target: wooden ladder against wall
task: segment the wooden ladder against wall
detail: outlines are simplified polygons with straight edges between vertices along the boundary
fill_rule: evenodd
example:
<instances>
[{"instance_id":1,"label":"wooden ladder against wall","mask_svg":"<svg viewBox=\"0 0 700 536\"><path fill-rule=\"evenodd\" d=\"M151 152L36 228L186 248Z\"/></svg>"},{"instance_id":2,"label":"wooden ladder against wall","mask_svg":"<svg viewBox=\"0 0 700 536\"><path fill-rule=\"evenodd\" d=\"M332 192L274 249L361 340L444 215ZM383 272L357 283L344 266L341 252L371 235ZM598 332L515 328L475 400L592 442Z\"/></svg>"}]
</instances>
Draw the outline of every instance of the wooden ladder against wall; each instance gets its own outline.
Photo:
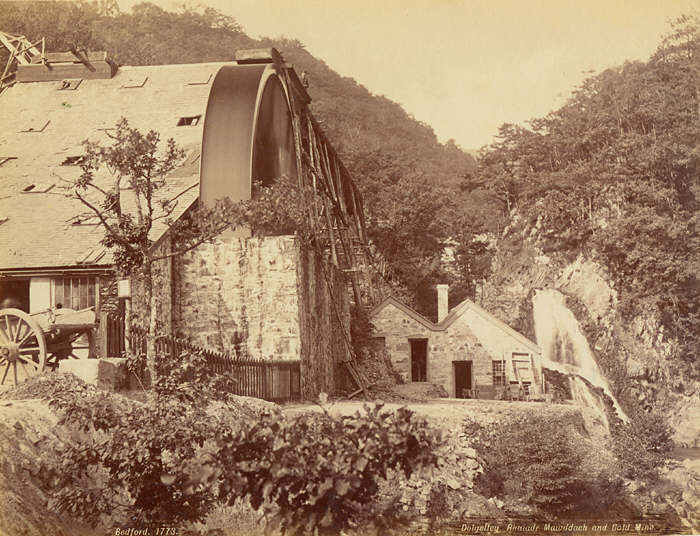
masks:
<instances>
[{"instance_id":1,"label":"wooden ladder against wall","mask_svg":"<svg viewBox=\"0 0 700 536\"><path fill-rule=\"evenodd\" d=\"M361 392L365 395L367 395L368 380L364 376L357 366L354 360L351 359L343 362L347 370L358 388L358 389L349 395L349 398L352 398Z\"/></svg>"}]
</instances>

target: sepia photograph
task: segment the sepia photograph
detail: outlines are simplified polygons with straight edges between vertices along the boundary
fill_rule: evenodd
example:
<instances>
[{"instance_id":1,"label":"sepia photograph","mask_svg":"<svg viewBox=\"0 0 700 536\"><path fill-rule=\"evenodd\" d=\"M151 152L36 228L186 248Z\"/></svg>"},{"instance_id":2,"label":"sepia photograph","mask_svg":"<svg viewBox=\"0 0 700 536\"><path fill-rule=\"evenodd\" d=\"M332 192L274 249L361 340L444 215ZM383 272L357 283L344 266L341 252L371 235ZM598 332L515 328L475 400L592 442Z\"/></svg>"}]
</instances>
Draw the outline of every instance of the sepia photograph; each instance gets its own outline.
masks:
<instances>
[{"instance_id":1,"label":"sepia photograph","mask_svg":"<svg viewBox=\"0 0 700 536\"><path fill-rule=\"evenodd\" d=\"M0 0L0 536L271 536L700 535L700 0Z\"/></svg>"}]
</instances>

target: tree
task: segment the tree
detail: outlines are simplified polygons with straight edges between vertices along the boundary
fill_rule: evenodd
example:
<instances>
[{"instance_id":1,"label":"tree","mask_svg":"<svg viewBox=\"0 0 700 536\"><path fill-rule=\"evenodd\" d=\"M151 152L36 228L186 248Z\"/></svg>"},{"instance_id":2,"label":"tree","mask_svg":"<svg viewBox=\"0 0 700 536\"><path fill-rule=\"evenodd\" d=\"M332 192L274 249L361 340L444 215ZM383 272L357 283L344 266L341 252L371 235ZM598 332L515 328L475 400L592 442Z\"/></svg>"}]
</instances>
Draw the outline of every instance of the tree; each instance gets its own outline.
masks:
<instances>
[{"instance_id":1,"label":"tree","mask_svg":"<svg viewBox=\"0 0 700 536\"><path fill-rule=\"evenodd\" d=\"M308 74L312 109L361 191L368 211L378 215L369 224L369 235L382 244L379 251L387 267L386 276L423 312L430 312L435 302L431 286L455 276L444 268L434 246L437 242L444 251L445 241L456 234L451 229L459 224L459 213L478 214L487 228L497 227L500 216L492 196L482 188L475 192L459 189L462 178L475 167L474 158L451 141L441 145L430 127L414 119L397 104L384 97L374 95L351 78L341 76L309 53L299 41L284 38L255 40L246 35L235 20L208 8L185 8L172 12L148 2L135 5L130 12L120 12L111 0L99 3L75 2L55 4L5 3L0 11L0 29L37 39L46 36L48 50L59 51L75 46L96 50L106 50L117 64L136 65L231 61L237 49L276 46L297 70ZM396 207L412 203L402 190L403 186L413 193L425 191L435 198L437 208L459 205L459 209L442 211L440 225L420 226L422 208L416 207L416 217L407 217ZM412 228L406 234L416 237L401 248L395 248L395 241L380 239L388 228L395 227L402 221ZM473 286L470 281L453 281L464 288Z\"/></svg>"},{"instance_id":2,"label":"tree","mask_svg":"<svg viewBox=\"0 0 700 536\"><path fill-rule=\"evenodd\" d=\"M153 288L153 273L155 263L168 257L182 254L215 237L228 227L234 226L244 221L242 205L235 205L228 199L221 200L213 207L196 206L183 218L174 218L184 207L179 207L183 196L192 187L171 197L163 195L166 176L178 166L184 157L184 151L171 139L167 140L165 148L161 150L160 135L152 130L145 134L129 126L127 119L120 119L111 137L115 140L109 147L88 140L84 141L85 155L81 162L82 175L68 186L66 195L81 202L88 212L98 219L105 233L102 243L112 251L117 271L122 275L134 276L142 283L147 307L146 324L148 328L147 361L152 380L155 376L154 360L160 298ZM168 227L177 239L168 252L162 252L153 247L153 232L157 226Z\"/></svg>"},{"instance_id":3,"label":"tree","mask_svg":"<svg viewBox=\"0 0 700 536\"><path fill-rule=\"evenodd\" d=\"M697 274L700 267L700 237L697 232L700 159L696 144L700 136L700 54L700 18L686 15L673 23L671 32L648 62L630 62L586 79L562 107L541 118L530 121L528 127L502 126L498 141L482 152L479 169L465 187L472 188L479 181L496 194L506 210L510 209L511 237L531 236L544 251L571 257L583 253L605 265L619 293L620 309L625 320L653 313L661 322L666 334L679 342L678 360L697 378L696 352L700 322L700 285Z\"/></svg>"}]
</instances>

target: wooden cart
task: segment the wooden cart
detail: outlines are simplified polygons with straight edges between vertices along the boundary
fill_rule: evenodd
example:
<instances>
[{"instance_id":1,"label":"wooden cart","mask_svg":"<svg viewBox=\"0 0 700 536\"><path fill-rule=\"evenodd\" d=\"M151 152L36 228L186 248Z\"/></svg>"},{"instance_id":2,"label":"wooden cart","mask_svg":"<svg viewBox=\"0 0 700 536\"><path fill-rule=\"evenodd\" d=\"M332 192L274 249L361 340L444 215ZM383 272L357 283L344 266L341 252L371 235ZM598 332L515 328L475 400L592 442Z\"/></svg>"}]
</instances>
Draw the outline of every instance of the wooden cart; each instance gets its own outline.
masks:
<instances>
[{"instance_id":1,"label":"wooden cart","mask_svg":"<svg viewBox=\"0 0 700 536\"><path fill-rule=\"evenodd\" d=\"M43 372L45 369L55 370L62 359L82 359L95 357L95 340L96 318L93 308L81 310L64 309L50 309L40 313L28 314L18 309L0 309L0 384L4 384L10 376L16 385L21 380Z\"/></svg>"}]
</instances>

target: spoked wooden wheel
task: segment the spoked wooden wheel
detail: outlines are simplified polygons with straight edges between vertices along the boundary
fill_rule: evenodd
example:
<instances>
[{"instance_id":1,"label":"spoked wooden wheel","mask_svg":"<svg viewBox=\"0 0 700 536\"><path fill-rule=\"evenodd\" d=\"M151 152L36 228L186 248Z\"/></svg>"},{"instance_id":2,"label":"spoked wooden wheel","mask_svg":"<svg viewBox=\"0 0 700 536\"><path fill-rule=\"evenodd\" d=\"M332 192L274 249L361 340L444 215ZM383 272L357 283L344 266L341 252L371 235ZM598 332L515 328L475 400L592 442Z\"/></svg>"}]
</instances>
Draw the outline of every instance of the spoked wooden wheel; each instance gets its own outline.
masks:
<instances>
[{"instance_id":1,"label":"spoked wooden wheel","mask_svg":"<svg viewBox=\"0 0 700 536\"><path fill-rule=\"evenodd\" d=\"M0 384L4 384L9 376L16 385L21 381L40 373L44 370L46 357L46 343L44 335L39 325L26 312L16 309L2 309L0 315Z\"/></svg>"}]
</instances>

